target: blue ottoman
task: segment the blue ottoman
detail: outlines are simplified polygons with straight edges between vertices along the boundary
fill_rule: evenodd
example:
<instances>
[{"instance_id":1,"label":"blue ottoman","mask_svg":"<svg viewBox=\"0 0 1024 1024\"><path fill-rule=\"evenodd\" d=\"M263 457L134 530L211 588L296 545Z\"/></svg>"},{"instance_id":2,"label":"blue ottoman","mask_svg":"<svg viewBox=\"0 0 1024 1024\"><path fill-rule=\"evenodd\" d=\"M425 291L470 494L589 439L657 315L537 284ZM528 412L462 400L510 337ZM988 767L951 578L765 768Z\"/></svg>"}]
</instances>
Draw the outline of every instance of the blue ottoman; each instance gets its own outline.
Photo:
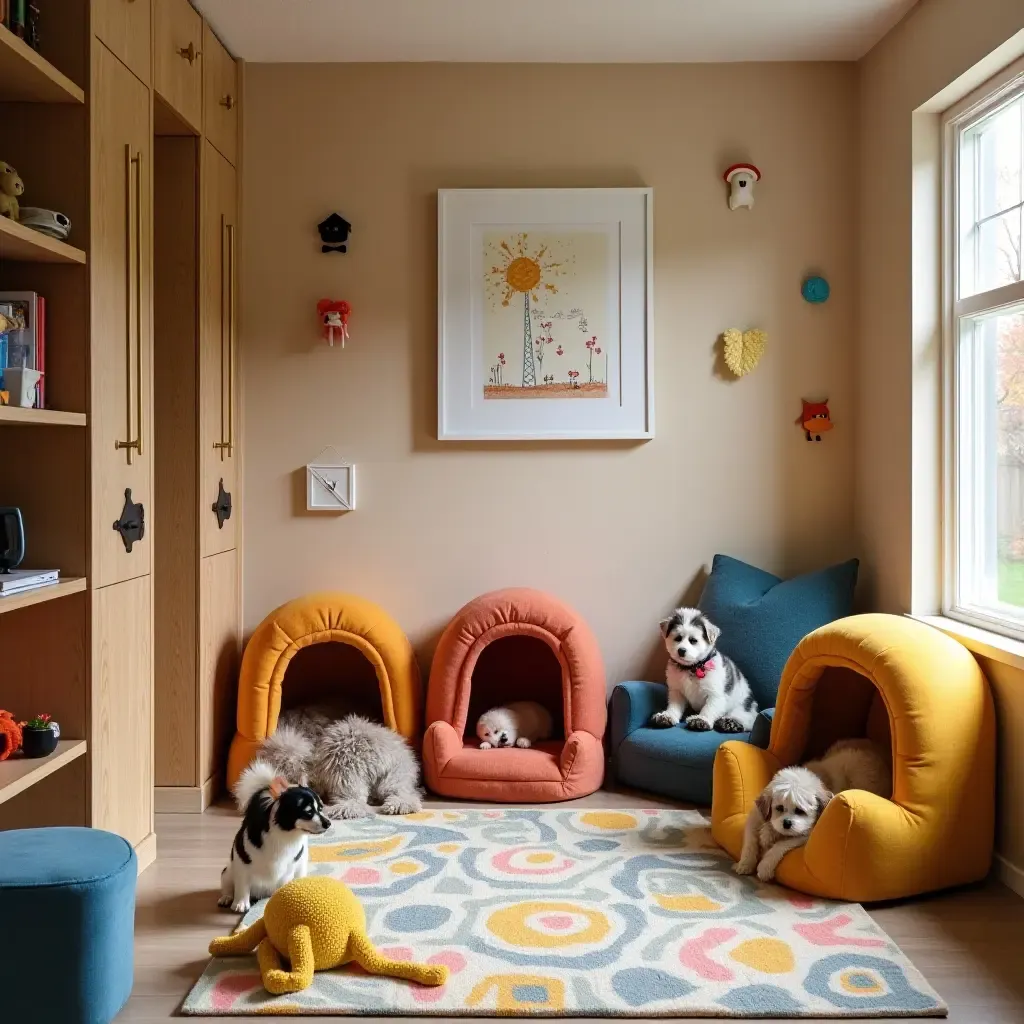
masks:
<instances>
[{"instance_id":1,"label":"blue ottoman","mask_svg":"<svg viewBox=\"0 0 1024 1024\"><path fill-rule=\"evenodd\" d=\"M132 989L134 917L137 870L135 851L125 839L107 832L84 828L47 828L0 832L0 1015L5 1020L36 1024L109 1024L126 1002Z\"/></svg>"}]
</instances>

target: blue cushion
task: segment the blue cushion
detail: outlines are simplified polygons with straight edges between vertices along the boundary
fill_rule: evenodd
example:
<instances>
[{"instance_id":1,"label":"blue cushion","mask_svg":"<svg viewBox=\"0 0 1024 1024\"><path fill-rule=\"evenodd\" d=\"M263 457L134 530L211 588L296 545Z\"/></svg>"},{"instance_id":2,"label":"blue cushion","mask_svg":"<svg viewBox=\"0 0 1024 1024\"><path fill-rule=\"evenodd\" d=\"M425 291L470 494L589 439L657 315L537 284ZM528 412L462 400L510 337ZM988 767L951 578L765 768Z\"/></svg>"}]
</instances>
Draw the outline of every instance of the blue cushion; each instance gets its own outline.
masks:
<instances>
[{"instance_id":1,"label":"blue cushion","mask_svg":"<svg viewBox=\"0 0 1024 1024\"><path fill-rule=\"evenodd\" d=\"M42 1024L108 1024L122 1008L132 989L135 891L137 873L136 856L129 842L111 833L85 828L49 828L0 832L0 904L4 926L0 933L0 988L4 1019Z\"/></svg>"},{"instance_id":2,"label":"blue cushion","mask_svg":"<svg viewBox=\"0 0 1024 1024\"><path fill-rule=\"evenodd\" d=\"M761 707L774 706L785 663L801 639L808 633L828 623L851 614L859 560L854 559L816 572L786 580L731 557L717 554L714 558L711 572L698 603L699 608L723 631L718 645L744 672Z\"/></svg>"}]
</instances>

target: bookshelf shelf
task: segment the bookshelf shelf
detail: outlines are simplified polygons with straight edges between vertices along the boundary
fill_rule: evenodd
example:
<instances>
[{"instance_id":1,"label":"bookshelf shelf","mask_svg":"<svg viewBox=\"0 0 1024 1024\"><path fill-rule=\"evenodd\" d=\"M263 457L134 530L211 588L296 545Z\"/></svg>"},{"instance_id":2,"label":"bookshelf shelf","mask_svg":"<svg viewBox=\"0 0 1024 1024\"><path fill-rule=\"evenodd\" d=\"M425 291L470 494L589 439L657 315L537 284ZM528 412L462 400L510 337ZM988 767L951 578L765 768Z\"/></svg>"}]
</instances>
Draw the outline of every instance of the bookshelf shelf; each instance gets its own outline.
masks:
<instances>
[{"instance_id":1,"label":"bookshelf shelf","mask_svg":"<svg viewBox=\"0 0 1024 1024\"><path fill-rule=\"evenodd\" d=\"M0 614L8 613L82 592L86 589L88 580L84 577L63 578L57 583L23 593L0 598Z\"/></svg>"},{"instance_id":2,"label":"bookshelf shelf","mask_svg":"<svg viewBox=\"0 0 1024 1024\"><path fill-rule=\"evenodd\" d=\"M8 29L0 25L0 102L26 102L80 104L84 103L84 91Z\"/></svg>"},{"instance_id":3,"label":"bookshelf shelf","mask_svg":"<svg viewBox=\"0 0 1024 1024\"><path fill-rule=\"evenodd\" d=\"M0 259L12 261L63 264L86 264L86 252L5 217L0 217Z\"/></svg>"},{"instance_id":4,"label":"bookshelf shelf","mask_svg":"<svg viewBox=\"0 0 1024 1024\"><path fill-rule=\"evenodd\" d=\"M56 751L44 758L27 759L17 755L0 763L0 804L6 802L86 753L87 745L86 739L79 740L59 740Z\"/></svg>"},{"instance_id":5,"label":"bookshelf shelf","mask_svg":"<svg viewBox=\"0 0 1024 1024\"><path fill-rule=\"evenodd\" d=\"M67 412L47 409L43 410L10 406L0 406L0 427L5 424L20 425L65 426L83 427L87 425L87 417L85 413Z\"/></svg>"}]
</instances>

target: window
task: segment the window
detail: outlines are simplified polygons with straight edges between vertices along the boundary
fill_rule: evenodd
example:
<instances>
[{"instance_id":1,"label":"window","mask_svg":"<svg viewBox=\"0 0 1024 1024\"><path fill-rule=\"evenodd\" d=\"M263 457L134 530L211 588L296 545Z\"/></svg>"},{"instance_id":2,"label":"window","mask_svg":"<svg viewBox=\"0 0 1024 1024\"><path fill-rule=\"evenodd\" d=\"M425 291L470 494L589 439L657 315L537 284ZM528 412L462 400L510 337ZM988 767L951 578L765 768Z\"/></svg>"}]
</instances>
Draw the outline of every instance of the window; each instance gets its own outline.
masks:
<instances>
[{"instance_id":1,"label":"window","mask_svg":"<svg viewBox=\"0 0 1024 1024\"><path fill-rule=\"evenodd\" d=\"M1024 72L1004 74L1001 84L946 115L947 268L946 385L947 486L946 491L947 553L944 612L949 616L1024 638L1024 281L1022 277L1022 214L1024 210Z\"/></svg>"}]
</instances>

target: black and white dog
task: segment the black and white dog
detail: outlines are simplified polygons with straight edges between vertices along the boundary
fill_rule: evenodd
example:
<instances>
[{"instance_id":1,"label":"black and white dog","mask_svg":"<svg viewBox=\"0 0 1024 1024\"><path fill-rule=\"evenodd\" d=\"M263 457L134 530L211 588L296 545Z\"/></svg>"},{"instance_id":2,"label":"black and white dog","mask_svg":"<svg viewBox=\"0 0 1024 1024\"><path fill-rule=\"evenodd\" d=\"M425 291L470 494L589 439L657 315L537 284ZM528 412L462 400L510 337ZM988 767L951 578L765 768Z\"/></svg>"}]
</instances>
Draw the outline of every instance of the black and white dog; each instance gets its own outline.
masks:
<instances>
[{"instance_id":1,"label":"black and white dog","mask_svg":"<svg viewBox=\"0 0 1024 1024\"><path fill-rule=\"evenodd\" d=\"M678 608L672 616L659 623L669 657L666 675L668 690L668 707L652 716L651 725L664 727L674 726L685 720L686 729L705 731L712 729L727 733L750 731L757 716L758 708L747 680L732 660L718 650L715 645L722 631L696 608Z\"/></svg>"},{"instance_id":2,"label":"black and white dog","mask_svg":"<svg viewBox=\"0 0 1024 1024\"><path fill-rule=\"evenodd\" d=\"M308 835L324 833L332 824L324 813L321 798L304 784L292 785L267 762L256 760L244 771L234 790L236 801L244 815L242 824L235 836L227 865L222 872L219 905L243 914L259 898L268 897L288 881L306 876L308 869Z\"/></svg>"}]
</instances>

